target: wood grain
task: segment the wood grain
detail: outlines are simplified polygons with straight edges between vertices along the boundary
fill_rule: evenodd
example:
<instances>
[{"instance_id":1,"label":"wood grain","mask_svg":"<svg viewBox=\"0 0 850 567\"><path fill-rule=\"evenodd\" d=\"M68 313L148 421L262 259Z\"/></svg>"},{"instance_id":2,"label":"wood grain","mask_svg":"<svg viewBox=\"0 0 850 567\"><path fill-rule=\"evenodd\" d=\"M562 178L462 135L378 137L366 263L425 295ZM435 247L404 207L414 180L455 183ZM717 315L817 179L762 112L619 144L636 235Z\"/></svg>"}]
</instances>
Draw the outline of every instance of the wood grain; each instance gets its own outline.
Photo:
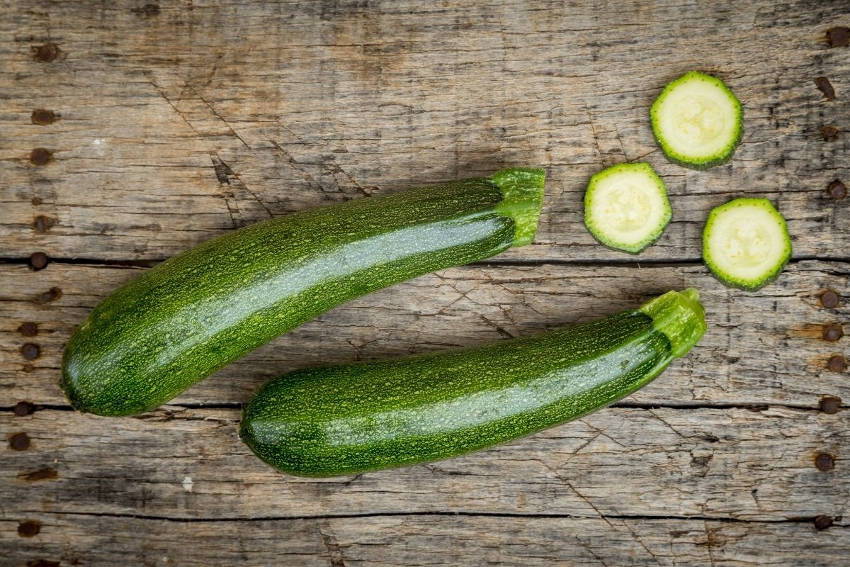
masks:
<instances>
[{"instance_id":1,"label":"wood grain","mask_svg":"<svg viewBox=\"0 0 850 567\"><path fill-rule=\"evenodd\" d=\"M492 0L477 3L362 0L38 2L7 1L0 17L0 435L6 442L0 462L0 542L3 565L552 565L838 565L850 562L847 410L822 404L825 395L848 400L847 337L824 340L829 328L850 334L850 198L834 199L826 187L837 179L850 186L850 50L827 43L826 30L850 24L850 8L845 1L591 2ZM548 171L545 205L536 242L477 265L441 271L348 303L254 352L156 411L136 418L107 419L73 413L57 386L62 349L73 329L107 293L154 263L232 228L311 207L448 179L486 174L507 165L539 165ZM266 379L301 366L480 344L607 315L684 285L700 289L710 326L703 342L646 388L607 410L504 446L429 465L322 481L277 474L255 458L236 437L239 409ZM651 136L647 108L665 83L693 68L726 80L745 105L744 139L730 164L699 173L667 163ZM724 288L700 263L700 234L709 209L739 195L770 197L790 222L795 258L778 280L755 294ZM675 217L660 241L636 258L598 246L581 224L583 189L593 172L620 161L649 161L667 182ZM49 256L47 268L34 272L26 263L35 251ZM836 93L829 101L814 81L826 76ZM824 125L839 129L825 140Z\"/></svg>"},{"instance_id":2,"label":"wood grain","mask_svg":"<svg viewBox=\"0 0 850 567\"><path fill-rule=\"evenodd\" d=\"M237 519L423 512L439 512L622 517L691 518L780 521L819 516L846 517L850 485L848 447L850 440L850 412L828 415L815 410L783 408L745 409L608 408L574 422L499 447L453 459L413 467L327 479L298 478L279 473L257 459L237 438L239 410L168 407L138 418L110 419L51 409L40 410L28 417L0 414L4 434L25 433L31 442L27 450L8 451L0 467L4 480L0 495L14 502L19 516L43 511L61 513L144 515L175 519ZM820 471L814 459L822 453L833 456L833 470Z\"/></svg>"},{"instance_id":3,"label":"wood grain","mask_svg":"<svg viewBox=\"0 0 850 567\"><path fill-rule=\"evenodd\" d=\"M707 310L708 333L688 357L674 363L657 381L630 397L629 402L668 405L730 405L777 404L815 408L824 394L850 399L847 373L827 370L827 362L831 355L848 355L845 337L834 343L823 339L824 327L836 323L850 336L850 265L839 262L799 261L786 268L777 281L755 294L728 289L714 279L703 265L591 266L568 264L537 264L525 266L466 266L428 275L352 301L277 339L197 385L175 400L179 404L243 404L268 379L293 369L309 365L402 355L407 353L475 345L600 317L633 307L665 290L696 286ZM62 351L73 329L107 293L143 270L127 267L53 264L37 273L22 265L0 265L0 387L10 395L7 407L19 400L56 405L68 404L57 385ZM823 308L819 295L830 288L842 298L836 308ZM27 343L40 345L40 358L27 361L20 349ZM17 330L24 322L38 323L39 335L26 338ZM62 290L61 299L41 304L39 295L56 287Z\"/></svg>"},{"instance_id":4,"label":"wood grain","mask_svg":"<svg viewBox=\"0 0 850 567\"><path fill-rule=\"evenodd\" d=\"M810 522L790 523L741 523L698 520L613 519L434 515L379 516L347 518L254 520L236 523L218 522L187 522L80 515L42 514L42 533L24 541L7 558L22 563L33 558L53 558L69 564L115 564L125 562L128 555L137 559L140 565L210 566L242 564L296 566L420 566L442 564L440 558L449 556L466 565L547 566L555 564L584 566L697 565L747 566L764 564L766 553L802 565L832 567L831 559L850 553L848 527L836 525L824 532L815 531ZM13 538L18 522L0 520L0 533ZM127 535L140 532L150 533L150 540ZM196 547L186 547L186 541L198 542Z\"/></svg>"},{"instance_id":5,"label":"wood grain","mask_svg":"<svg viewBox=\"0 0 850 567\"><path fill-rule=\"evenodd\" d=\"M545 209L536 245L506 253L504 259L627 259L627 255L599 248L581 224L581 200L588 177L605 165L625 160L648 160L669 184L675 218L659 242L642 254L641 259L699 259L701 227L709 209L737 195L771 197L788 219L797 257L846 258L850 208L825 193L830 180L850 177L846 135L825 143L820 129L828 123L850 131L848 98L825 101L813 78L826 75L839 92L850 84L850 59L826 45L824 31L848 18L844 2L740 2L695 4L675 2L567 6L560 2L419 3L414 2L219 3L201 5L162 2L155 13L136 12L138 2L53 4L37 8L14 2L0 25L0 96L6 103L0 118L0 161L5 181L0 246L6 257L24 258L39 249L56 258L162 259L232 227L314 205L458 177L487 174L504 165L541 165L549 171ZM745 137L730 165L696 173L667 163L652 140L647 108L665 83L693 67L716 73L745 101ZM58 45L58 58L48 63L34 60L32 48L47 42ZM31 112L49 108L61 118L50 126L32 125ZM29 161L32 148L51 150L52 160L42 167ZM44 234L31 229L38 214L56 220Z\"/></svg>"}]
</instances>

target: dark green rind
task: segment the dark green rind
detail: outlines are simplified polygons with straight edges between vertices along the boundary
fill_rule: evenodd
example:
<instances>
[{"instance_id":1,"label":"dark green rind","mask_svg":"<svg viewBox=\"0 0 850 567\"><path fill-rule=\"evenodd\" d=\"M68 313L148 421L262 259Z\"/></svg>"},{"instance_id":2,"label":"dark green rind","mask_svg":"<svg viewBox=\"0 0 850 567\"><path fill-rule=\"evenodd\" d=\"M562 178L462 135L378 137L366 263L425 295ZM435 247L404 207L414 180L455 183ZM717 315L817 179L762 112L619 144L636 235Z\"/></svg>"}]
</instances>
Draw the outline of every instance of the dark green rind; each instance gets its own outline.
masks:
<instances>
[{"instance_id":1,"label":"dark green rind","mask_svg":"<svg viewBox=\"0 0 850 567\"><path fill-rule=\"evenodd\" d=\"M663 181L652 168L650 164L643 162L623 163L612 166L591 176L584 198L584 207L585 211L584 220L585 226L597 242L610 249L636 255L654 243L662 236L672 217L672 210L666 190L666 186ZM652 177L663 193L666 212L664 221L656 231L641 243L639 247L627 248L619 246L604 235L604 227L599 227L589 221L588 209L593 198L593 194L597 183L609 176L620 171L631 169L638 171Z\"/></svg>"},{"instance_id":2,"label":"dark green rind","mask_svg":"<svg viewBox=\"0 0 850 567\"><path fill-rule=\"evenodd\" d=\"M332 476L438 460L514 439L579 417L628 395L656 377L678 353L686 353L705 331L704 314L694 290L681 293L671 292L637 309L578 326L476 348L383 361L303 369L285 375L266 384L244 410L240 436L262 460L283 471L300 476Z\"/></svg>"},{"instance_id":3,"label":"dark green rind","mask_svg":"<svg viewBox=\"0 0 850 567\"><path fill-rule=\"evenodd\" d=\"M729 162L743 137L743 111L741 102L722 80L707 74L696 71L690 71L666 85L659 96L655 100L650 108L650 120L654 137L668 160L678 165L699 171L703 171ZM701 160L688 157L677 152L658 134L656 126L658 108L667 94L680 84L695 78L709 81L723 89L736 104L737 114L736 118L737 134L734 140L723 152Z\"/></svg>"},{"instance_id":4,"label":"dark green rind","mask_svg":"<svg viewBox=\"0 0 850 567\"><path fill-rule=\"evenodd\" d=\"M90 313L66 346L61 385L75 409L102 415L129 415L154 408L240 356L345 301L431 271L487 258L517 244L532 240L542 200L544 172L538 169L507 169L489 178L470 179L337 204L255 224L218 237L164 262L113 292Z\"/></svg>"},{"instance_id":5,"label":"dark green rind","mask_svg":"<svg viewBox=\"0 0 850 567\"><path fill-rule=\"evenodd\" d=\"M791 258L793 250L790 236L785 219L767 198L737 198L716 207L710 212L703 231L703 239L702 254L704 262L714 277L724 285L750 292L756 291L773 282L784 269ZM708 244L708 235L713 226L715 218L725 210L738 204L744 204L755 201L761 201L767 203L784 230L786 249L783 260L756 282L746 282L727 275L714 263Z\"/></svg>"}]
</instances>

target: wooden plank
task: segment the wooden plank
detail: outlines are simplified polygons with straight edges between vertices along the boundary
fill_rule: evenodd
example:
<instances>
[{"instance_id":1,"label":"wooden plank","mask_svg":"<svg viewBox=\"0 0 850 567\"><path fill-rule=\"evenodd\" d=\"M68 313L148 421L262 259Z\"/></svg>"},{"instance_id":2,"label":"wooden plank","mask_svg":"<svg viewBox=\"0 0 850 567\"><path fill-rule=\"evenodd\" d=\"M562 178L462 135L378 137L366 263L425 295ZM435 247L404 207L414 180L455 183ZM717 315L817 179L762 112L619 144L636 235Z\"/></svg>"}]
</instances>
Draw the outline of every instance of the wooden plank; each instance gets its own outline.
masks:
<instances>
[{"instance_id":1,"label":"wooden plank","mask_svg":"<svg viewBox=\"0 0 850 567\"><path fill-rule=\"evenodd\" d=\"M106 565L125 564L130 557L139 565L209 566L238 564L300 566L411 565L473 565L494 564L507 566L566 565L714 565L735 566L799 564L832 567L832 559L850 553L850 535L846 526L835 525L826 531L817 531L807 523L735 523L695 520L482 517L417 515L381 517L186 523L152 519L40 514L41 531L30 540L16 537L17 521L0 521L0 538L16 542L6 559L16 564L40 559L65 564ZM140 533L150 534L149 539L131 536Z\"/></svg>"},{"instance_id":2,"label":"wooden plank","mask_svg":"<svg viewBox=\"0 0 850 567\"><path fill-rule=\"evenodd\" d=\"M262 383L283 372L308 365L390 357L415 352L473 345L524 335L637 307L643 300L667 290L695 286L701 292L709 326L706 336L687 357L674 363L657 381L630 397L628 402L669 405L770 404L816 407L824 394L850 399L847 373L827 369L830 356L848 356L846 336L835 342L823 340L824 325L839 324L850 335L850 264L837 262L800 261L789 266L777 281L755 294L729 289L712 278L703 265L675 266L582 266L578 265L468 266L425 276L350 302L274 341L194 387L174 401L178 404L236 404L246 402ZM7 395L7 407L19 400L50 404L67 404L58 386L62 351L72 330L108 292L142 271L138 268L53 264L37 273L20 264L0 267L0 386ZM840 302L836 308L823 308L819 295L828 288L838 293ZM40 357L30 361L20 351L26 343L39 345ZM24 337L18 329L25 321L38 324L38 336ZM55 287L63 290L61 298L42 304L40 295Z\"/></svg>"},{"instance_id":3,"label":"wooden plank","mask_svg":"<svg viewBox=\"0 0 850 567\"><path fill-rule=\"evenodd\" d=\"M561 2L420 3L408 2L211 4L160 2L157 10L139 11L139 2L57 3L43 8L12 2L0 23L0 97L5 101L0 117L0 204L0 250L5 257L25 258L38 249L58 258L163 259L235 226L327 202L382 193L420 183L488 173L507 164L537 164L549 170L546 204L536 245L504 253L503 259L625 259L623 254L598 247L581 224L581 199L588 176L602 167L625 159L650 161L668 182L675 214L668 231L641 259L699 259L701 227L710 208L738 195L770 196L788 218L797 257L846 258L850 201L832 201L824 190L834 178L850 179L846 134L825 142L820 130L828 123L847 130L848 100L839 93L850 81L850 59L825 44L825 29L847 21L847 3L773 1L692 3L679 1L565 5ZM664 84L691 67L704 69L725 79L745 103L745 138L730 165L696 173L667 163L653 141L647 118L648 106ZM812 79L826 75L839 90L838 99L827 102ZM34 109L49 109L60 118L49 126L31 123ZM37 47L51 43L59 47L55 60L37 60ZM49 164L29 159L35 147L52 151ZM56 223L43 233L32 228L40 215Z\"/></svg>"},{"instance_id":4,"label":"wooden plank","mask_svg":"<svg viewBox=\"0 0 850 567\"><path fill-rule=\"evenodd\" d=\"M121 0L107 3L5 3L0 24L0 386L0 437L8 441L0 467L0 540L4 564L220 564L347 565L502 564L506 565L781 564L832 565L848 563L848 414L817 409L824 394L850 399L845 371L828 359L848 356L846 339L824 341L825 324L848 325L850 200L833 200L824 189L836 178L850 185L847 129L850 64L845 48L828 48L824 31L850 19L847 2L770 1L693 3L681 0L575 4L494 0L487 2L210 2ZM113 261L157 261L240 225L322 204L523 164L544 166L550 175L537 243L509 251L490 264L441 271L347 304L260 349L179 397L174 404L137 418L107 419L70 412L57 384L62 349L74 327L103 296L141 270ZM502 447L429 465L324 481L282 476L260 462L236 438L240 406L271 376L307 364L365 359L488 342L609 314L667 289L698 286L708 311L710 331L696 349L648 387L611 409ZM646 110L665 82L694 67L723 77L745 104L745 137L731 164L697 173L665 162L651 136ZM711 278L699 261L701 227L710 208L738 195L770 196L788 218L797 259L776 282L755 295L726 289ZM581 223L583 189L591 173L621 160L648 160L668 182L675 218L660 241L637 258L597 246ZM35 273L20 262L36 251L89 263L56 262ZM813 82L819 75L830 79L837 96L828 102ZM33 415L16 416L11 407L21 399L39 404ZM838 292L838 306L824 308L819 295L828 288ZM818 514L835 521L825 532L812 527ZM825 124L844 130L832 141L823 138Z\"/></svg>"},{"instance_id":5,"label":"wooden plank","mask_svg":"<svg viewBox=\"0 0 850 567\"><path fill-rule=\"evenodd\" d=\"M781 521L822 515L847 517L850 488L847 448L850 444L850 411L828 414L819 411L776 407L761 411L745 409L608 408L579 420L502 446L433 464L329 479L298 478L278 473L255 457L237 438L239 409L191 409L171 407L137 418L105 418L46 408L24 418L0 411L0 429L5 439L24 432L30 441L26 450L7 450L0 466L0 491L6 514L59 513L145 515L175 519L220 519L443 512L471 514L551 514L578 517L690 517L755 521ZM821 457L820 470L814 462L820 453L832 457Z\"/></svg>"}]
</instances>

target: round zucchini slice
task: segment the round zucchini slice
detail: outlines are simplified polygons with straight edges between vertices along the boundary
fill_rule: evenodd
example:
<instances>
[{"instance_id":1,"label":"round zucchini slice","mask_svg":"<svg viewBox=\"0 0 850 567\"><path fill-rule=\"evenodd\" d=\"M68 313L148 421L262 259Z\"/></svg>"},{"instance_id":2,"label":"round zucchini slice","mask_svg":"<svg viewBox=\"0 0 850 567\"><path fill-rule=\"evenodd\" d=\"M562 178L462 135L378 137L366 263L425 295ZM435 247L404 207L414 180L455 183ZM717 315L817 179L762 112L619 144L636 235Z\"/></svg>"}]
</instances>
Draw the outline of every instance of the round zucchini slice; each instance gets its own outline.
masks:
<instances>
[{"instance_id":1,"label":"round zucchini slice","mask_svg":"<svg viewBox=\"0 0 850 567\"><path fill-rule=\"evenodd\" d=\"M764 286L778 275L791 257L792 247L785 219L767 198L737 198L713 209L709 215L703 234L703 257L706 264L715 276L725 284L750 291L754 291Z\"/></svg>"},{"instance_id":2,"label":"round zucchini slice","mask_svg":"<svg viewBox=\"0 0 850 567\"><path fill-rule=\"evenodd\" d=\"M654 135L668 159L678 164L696 169L704 169L724 163L730 159L742 135L742 107L740 101L720 79L697 71L691 71L668 84L652 105L650 115Z\"/></svg>"},{"instance_id":3,"label":"round zucchini slice","mask_svg":"<svg viewBox=\"0 0 850 567\"><path fill-rule=\"evenodd\" d=\"M601 243L611 248L637 254L660 237L670 220L672 212L664 183L648 163L623 163L608 168L592 176L587 188L584 201L585 209L585 225L593 236Z\"/></svg>"}]
</instances>

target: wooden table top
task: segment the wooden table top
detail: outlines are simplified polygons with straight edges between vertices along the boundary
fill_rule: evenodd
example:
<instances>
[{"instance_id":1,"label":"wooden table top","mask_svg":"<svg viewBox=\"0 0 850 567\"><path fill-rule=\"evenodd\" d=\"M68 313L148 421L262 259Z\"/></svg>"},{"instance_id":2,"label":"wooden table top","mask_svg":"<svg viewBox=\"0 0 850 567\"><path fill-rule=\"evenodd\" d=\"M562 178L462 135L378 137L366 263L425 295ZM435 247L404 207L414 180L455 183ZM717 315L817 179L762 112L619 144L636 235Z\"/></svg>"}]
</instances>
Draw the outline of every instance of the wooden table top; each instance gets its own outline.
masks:
<instances>
[{"instance_id":1,"label":"wooden table top","mask_svg":"<svg viewBox=\"0 0 850 567\"><path fill-rule=\"evenodd\" d=\"M223 2L124 1L114 2L4 2L0 28L0 430L7 441L0 464L0 544L3 565L632 565L834 565L850 563L850 415L835 398L850 400L847 363L850 328L850 200L842 183L850 185L850 50L840 28L850 25L850 4L844 1L612 2L608 3L411 1ZM133 418L102 418L73 412L57 386L63 344L91 308L118 285L177 252L238 226L324 203L362 198L425 183L490 173L508 165L536 165L548 170L544 209L536 242L481 263L427 275L343 305L243 358L156 411ZM649 386L610 408L507 445L438 463L333 479L301 479L279 474L261 462L236 438L241 405L269 378L304 365L365 359L484 343L606 315L684 285L700 289L710 326L701 344ZM651 137L648 108L664 84L691 68L719 75L743 101L745 138L729 164L699 173L668 163ZM702 228L709 209L737 196L768 196L788 219L795 257L776 281L755 294L727 288L711 277L700 258ZM675 216L660 241L635 258L597 245L582 224L582 196L590 174L621 161L649 161L667 183Z\"/></svg>"}]
</instances>

